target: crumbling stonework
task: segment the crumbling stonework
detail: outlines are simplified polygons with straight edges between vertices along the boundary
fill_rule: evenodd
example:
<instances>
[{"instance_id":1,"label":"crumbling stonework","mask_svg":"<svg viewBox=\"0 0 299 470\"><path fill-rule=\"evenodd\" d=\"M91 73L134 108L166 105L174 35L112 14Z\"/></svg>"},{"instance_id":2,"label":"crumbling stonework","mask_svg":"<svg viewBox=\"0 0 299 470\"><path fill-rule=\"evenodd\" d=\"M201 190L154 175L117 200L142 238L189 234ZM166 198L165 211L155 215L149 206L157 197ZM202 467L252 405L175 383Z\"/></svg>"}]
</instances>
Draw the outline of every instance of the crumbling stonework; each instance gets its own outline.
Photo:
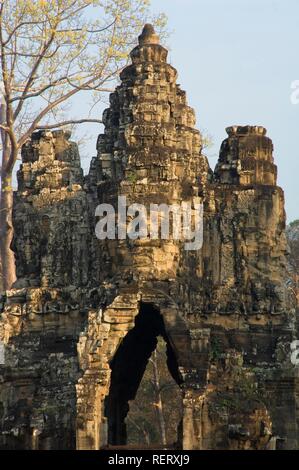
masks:
<instances>
[{"instance_id":1,"label":"crumbling stonework","mask_svg":"<svg viewBox=\"0 0 299 470\"><path fill-rule=\"evenodd\" d=\"M291 289L297 302L297 306L299 306L299 220L295 220L288 226L286 232L288 243L289 248L288 265L288 270L290 278L288 282Z\"/></svg>"},{"instance_id":2,"label":"crumbling stonework","mask_svg":"<svg viewBox=\"0 0 299 470\"><path fill-rule=\"evenodd\" d=\"M126 444L126 417L130 400L134 399L149 357L156 346L157 335L166 341L169 371L182 390L184 409L177 446L184 449L235 449L298 448L298 380L290 358L290 344L297 336L295 309L287 286L284 193L276 184L277 169L273 161L273 145L262 126L235 126L227 128L228 137L221 146L219 160L214 172L201 152L201 135L195 128L194 110L187 105L185 92L176 84L177 72L167 61L167 51L150 25L146 25L131 55L132 62L120 75L121 83L110 97L110 106L103 114L105 129L97 141L98 156L92 160L89 175L83 178L77 147L65 132L36 132L23 149L14 208L15 235L13 245L16 256L18 279L13 289L1 296L0 340L5 344L5 363L0 366L0 442L2 448L52 449L56 448L99 449L109 445ZM189 252L185 249L185 241L174 238L99 240L95 235L95 210L99 203L110 203L117 209L118 196L126 196L128 204L179 204L183 202L203 205L203 247Z\"/></svg>"}]
</instances>

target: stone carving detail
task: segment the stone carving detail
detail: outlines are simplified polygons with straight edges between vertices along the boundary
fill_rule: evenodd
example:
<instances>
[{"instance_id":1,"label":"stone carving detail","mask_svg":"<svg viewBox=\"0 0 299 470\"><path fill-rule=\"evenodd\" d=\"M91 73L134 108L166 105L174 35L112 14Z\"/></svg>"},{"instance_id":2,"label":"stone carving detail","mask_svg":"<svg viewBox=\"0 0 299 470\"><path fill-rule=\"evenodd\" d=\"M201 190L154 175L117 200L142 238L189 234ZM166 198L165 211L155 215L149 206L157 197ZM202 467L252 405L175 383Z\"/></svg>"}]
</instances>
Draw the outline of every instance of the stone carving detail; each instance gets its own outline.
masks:
<instances>
[{"instance_id":1,"label":"stone carving detail","mask_svg":"<svg viewBox=\"0 0 299 470\"><path fill-rule=\"evenodd\" d=\"M83 190L83 177L77 145L69 140L70 135L61 131L42 131L33 134L32 138L24 146L22 152L22 159L23 163L18 173L18 190L15 195L14 210L14 237L13 246L16 257L17 272L18 280L14 287L40 286L61 287L70 285L85 286L88 282L88 274L87 269L89 254L88 249L89 225L86 194ZM76 258L76 263L71 261Z\"/></svg>"},{"instance_id":2,"label":"stone carving detail","mask_svg":"<svg viewBox=\"0 0 299 470\"><path fill-rule=\"evenodd\" d=\"M0 448L52 449L57 448L97 449L126 443L126 417L130 401L134 398L148 360L160 334L166 342L169 371L182 390L184 410L177 445L185 449L235 449L298 448L298 428L296 412L297 380L289 355L290 344L297 336L296 312L287 286L284 193L276 184L277 170L273 160L273 144L261 126L234 126L227 128L228 137L223 142L214 173L201 151L201 135L195 127L195 113L187 103L186 94L176 82L178 73L167 61L167 53L151 25L146 25L131 55L132 63L120 73L120 84L110 96L110 107L103 112L104 132L97 139L97 156L91 160L89 175L83 176L77 147L66 131L35 132L23 148L14 205L14 242L18 278L13 288L0 297L0 338L5 350L5 363L0 365ZM202 203L204 218L203 246L197 251L185 251L183 241L175 238L132 240L126 239L100 240L95 237L95 209L99 203L110 203L117 209L118 196L126 196L128 204L161 204Z\"/></svg>"}]
</instances>

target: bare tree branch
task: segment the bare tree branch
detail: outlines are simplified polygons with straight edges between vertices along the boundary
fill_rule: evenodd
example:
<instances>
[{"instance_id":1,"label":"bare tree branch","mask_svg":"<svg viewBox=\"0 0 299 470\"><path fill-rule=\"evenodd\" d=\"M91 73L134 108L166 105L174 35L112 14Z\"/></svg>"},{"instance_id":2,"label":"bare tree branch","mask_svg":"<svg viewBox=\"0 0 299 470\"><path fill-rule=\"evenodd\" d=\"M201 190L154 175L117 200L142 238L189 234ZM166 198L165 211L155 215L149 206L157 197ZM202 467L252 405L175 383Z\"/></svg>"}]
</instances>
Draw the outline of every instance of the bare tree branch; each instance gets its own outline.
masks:
<instances>
[{"instance_id":1,"label":"bare tree branch","mask_svg":"<svg viewBox=\"0 0 299 470\"><path fill-rule=\"evenodd\" d=\"M50 88L59 85L63 84L62 83L67 81L67 76L64 76L58 79L53 82L48 83L48 84L36 91L32 93L27 93L26 96L23 97L23 95L14 97L9 101L12 103L16 101L23 100L23 101L36 97L40 96L41 94Z\"/></svg>"},{"instance_id":2,"label":"bare tree branch","mask_svg":"<svg viewBox=\"0 0 299 470\"><path fill-rule=\"evenodd\" d=\"M43 58L43 57L52 43L54 39L56 33L52 33L49 40L43 45L41 54L40 55L34 64L30 73L19 103L14 113L14 119L16 119L21 111L26 93L29 91L30 87L34 80L35 74Z\"/></svg>"},{"instance_id":3,"label":"bare tree branch","mask_svg":"<svg viewBox=\"0 0 299 470\"><path fill-rule=\"evenodd\" d=\"M105 27L100 29L96 29L90 30L86 29L86 32L91 33L98 33L103 32L107 30L112 26L115 24L116 20L115 18L110 24ZM74 28L70 29L60 29L56 32L80 32L84 29L82 28Z\"/></svg>"},{"instance_id":4,"label":"bare tree branch","mask_svg":"<svg viewBox=\"0 0 299 470\"><path fill-rule=\"evenodd\" d=\"M90 122L102 124L103 122L102 120L85 118L87 119L73 120L68 120L52 124L46 125L40 125L36 126L36 129L53 129L58 127L62 127L68 125L85 123Z\"/></svg>"},{"instance_id":5,"label":"bare tree branch","mask_svg":"<svg viewBox=\"0 0 299 470\"><path fill-rule=\"evenodd\" d=\"M33 21L21 22L18 24L16 26L11 32L8 37L3 43L3 46L6 47L6 45L7 45L18 30L19 29L24 26L27 25L29 25L40 24L40 20L38 21Z\"/></svg>"}]
</instances>

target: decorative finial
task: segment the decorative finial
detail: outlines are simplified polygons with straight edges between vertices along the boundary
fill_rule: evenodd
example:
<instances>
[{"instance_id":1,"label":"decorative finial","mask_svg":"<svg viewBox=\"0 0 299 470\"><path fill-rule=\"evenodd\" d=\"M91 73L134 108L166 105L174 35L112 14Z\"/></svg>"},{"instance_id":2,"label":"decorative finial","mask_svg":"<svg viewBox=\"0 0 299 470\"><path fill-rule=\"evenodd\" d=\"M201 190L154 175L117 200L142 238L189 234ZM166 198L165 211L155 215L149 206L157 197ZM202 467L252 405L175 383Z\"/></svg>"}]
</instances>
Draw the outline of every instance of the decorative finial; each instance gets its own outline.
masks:
<instances>
[{"instance_id":1,"label":"decorative finial","mask_svg":"<svg viewBox=\"0 0 299 470\"><path fill-rule=\"evenodd\" d=\"M155 32L153 25L149 24L145 24L144 28L143 29L142 34L138 37L139 45L142 46L146 44L159 44L159 37Z\"/></svg>"}]
</instances>

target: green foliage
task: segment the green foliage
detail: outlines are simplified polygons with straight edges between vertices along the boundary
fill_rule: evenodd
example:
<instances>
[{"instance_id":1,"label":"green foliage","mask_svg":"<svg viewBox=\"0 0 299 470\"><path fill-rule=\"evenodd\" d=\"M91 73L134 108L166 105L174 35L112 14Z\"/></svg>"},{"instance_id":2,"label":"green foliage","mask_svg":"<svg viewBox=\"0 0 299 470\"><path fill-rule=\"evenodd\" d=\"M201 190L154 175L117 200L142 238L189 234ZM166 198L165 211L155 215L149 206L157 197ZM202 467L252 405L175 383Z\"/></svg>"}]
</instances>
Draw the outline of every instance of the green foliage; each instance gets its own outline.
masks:
<instances>
[{"instance_id":1,"label":"green foliage","mask_svg":"<svg viewBox=\"0 0 299 470\"><path fill-rule=\"evenodd\" d=\"M213 337L211 338L210 351L210 357L213 363L220 359L221 355L223 352L223 347L221 342L218 337Z\"/></svg>"},{"instance_id":2,"label":"green foliage","mask_svg":"<svg viewBox=\"0 0 299 470\"><path fill-rule=\"evenodd\" d=\"M290 223L288 231L287 229L288 242L290 250L290 257L289 255L288 260L291 270L291 274L297 291L299 287L299 236L297 236L297 227L299 227L299 218Z\"/></svg>"},{"instance_id":3,"label":"green foliage","mask_svg":"<svg viewBox=\"0 0 299 470\"><path fill-rule=\"evenodd\" d=\"M297 219L295 220L291 222L290 222L289 226L290 224L290 227L293 227L291 228L299 226L299 219Z\"/></svg>"},{"instance_id":4,"label":"green foliage","mask_svg":"<svg viewBox=\"0 0 299 470\"><path fill-rule=\"evenodd\" d=\"M202 129L201 132L201 138L202 146L202 150L206 150L211 148L214 144L214 140L212 135L208 133L205 129Z\"/></svg>"},{"instance_id":5,"label":"green foliage","mask_svg":"<svg viewBox=\"0 0 299 470\"><path fill-rule=\"evenodd\" d=\"M136 185L137 179L137 174L132 172L130 172L127 177L127 178L130 183L134 185L135 183Z\"/></svg>"}]
</instances>

